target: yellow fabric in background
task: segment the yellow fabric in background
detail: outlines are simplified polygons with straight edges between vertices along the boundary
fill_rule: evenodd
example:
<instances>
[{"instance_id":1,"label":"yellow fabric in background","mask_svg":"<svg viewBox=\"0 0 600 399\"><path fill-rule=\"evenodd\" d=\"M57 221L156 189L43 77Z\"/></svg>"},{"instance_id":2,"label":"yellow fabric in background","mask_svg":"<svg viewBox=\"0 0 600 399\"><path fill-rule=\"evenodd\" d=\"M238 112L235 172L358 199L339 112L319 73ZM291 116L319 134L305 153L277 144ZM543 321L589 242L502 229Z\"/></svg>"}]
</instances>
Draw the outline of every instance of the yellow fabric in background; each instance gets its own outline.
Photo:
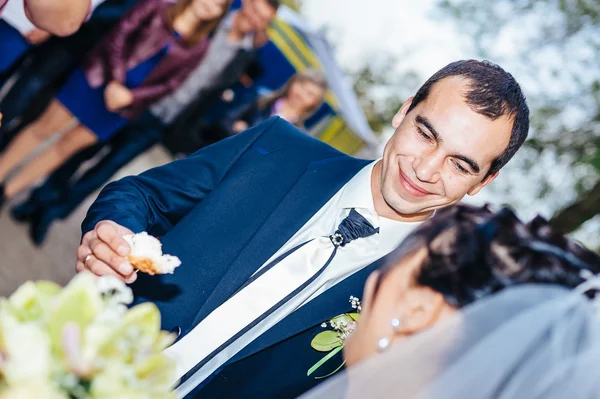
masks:
<instances>
[{"instance_id":1,"label":"yellow fabric in background","mask_svg":"<svg viewBox=\"0 0 600 399\"><path fill-rule=\"evenodd\" d=\"M267 33L271 41L275 44L295 70L300 71L310 68L322 71L323 67L317 57L307 44L302 36L291 26L280 18L276 17L268 29ZM348 154L354 154L363 147L366 143L349 128L341 117L336 116L317 133L316 137L329 144L341 151ZM339 103L333 92L330 89L326 94L325 101L336 113L339 108Z\"/></svg>"}]
</instances>

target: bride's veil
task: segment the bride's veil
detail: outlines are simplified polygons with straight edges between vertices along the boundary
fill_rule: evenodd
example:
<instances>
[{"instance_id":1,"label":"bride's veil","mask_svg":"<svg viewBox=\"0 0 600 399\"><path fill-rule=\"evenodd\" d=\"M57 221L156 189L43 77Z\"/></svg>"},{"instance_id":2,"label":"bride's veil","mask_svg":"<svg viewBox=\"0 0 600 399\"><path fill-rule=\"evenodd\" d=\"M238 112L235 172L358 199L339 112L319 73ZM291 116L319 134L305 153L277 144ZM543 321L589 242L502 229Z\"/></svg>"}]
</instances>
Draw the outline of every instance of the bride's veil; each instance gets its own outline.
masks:
<instances>
[{"instance_id":1,"label":"bride's veil","mask_svg":"<svg viewBox=\"0 0 600 399\"><path fill-rule=\"evenodd\" d=\"M389 350L343 372L304 395L305 399L363 398L476 399L504 399L508 398L543 399L600 398L600 317L592 300L582 293L551 285L530 284L507 289L464 308L454 316L431 329L397 344Z\"/></svg>"}]
</instances>

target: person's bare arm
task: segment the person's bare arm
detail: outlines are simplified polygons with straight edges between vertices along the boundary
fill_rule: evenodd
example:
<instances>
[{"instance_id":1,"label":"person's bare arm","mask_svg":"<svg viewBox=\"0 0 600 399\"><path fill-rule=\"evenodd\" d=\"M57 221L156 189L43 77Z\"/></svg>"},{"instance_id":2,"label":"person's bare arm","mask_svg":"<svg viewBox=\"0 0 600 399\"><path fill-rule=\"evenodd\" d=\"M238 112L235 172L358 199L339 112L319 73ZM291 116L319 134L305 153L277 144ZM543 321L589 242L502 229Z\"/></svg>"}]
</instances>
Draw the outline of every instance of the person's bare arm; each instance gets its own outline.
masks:
<instances>
[{"instance_id":1,"label":"person's bare arm","mask_svg":"<svg viewBox=\"0 0 600 399\"><path fill-rule=\"evenodd\" d=\"M54 35L61 36L67 36L76 32L86 19L91 9L91 0L25 0L25 9L28 17L35 26Z\"/></svg>"}]
</instances>

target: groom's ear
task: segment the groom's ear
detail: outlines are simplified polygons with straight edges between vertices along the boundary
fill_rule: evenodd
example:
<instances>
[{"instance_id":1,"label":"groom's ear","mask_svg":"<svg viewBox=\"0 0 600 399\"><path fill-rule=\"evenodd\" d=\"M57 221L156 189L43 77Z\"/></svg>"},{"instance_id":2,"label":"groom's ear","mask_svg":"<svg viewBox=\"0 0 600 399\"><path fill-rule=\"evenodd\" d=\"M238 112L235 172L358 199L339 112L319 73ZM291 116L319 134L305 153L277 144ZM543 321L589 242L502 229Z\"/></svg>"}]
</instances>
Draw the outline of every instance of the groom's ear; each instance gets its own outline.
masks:
<instances>
[{"instance_id":1,"label":"groom's ear","mask_svg":"<svg viewBox=\"0 0 600 399\"><path fill-rule=\"evenodd\" d=\"M474 186L470 189L469 189L467 193L469 196L473 196L479 193L482 188L486 186L492 182L498 177L499 173L499 170L488 176L482 181Z\"/></svg>"},{"instance_id":2,"label":"groom's ear","mask_svg":"<svg viewBox=\"0 0 600 399\"><path fill-rule=\"evenodd\" d=\"M397 129L400 125L407 113L413 101L414 97L415 96L411 96L411 97L407 99L399 110L393 118L392 121L392 128Z\"/></svg>"}]
</instances>

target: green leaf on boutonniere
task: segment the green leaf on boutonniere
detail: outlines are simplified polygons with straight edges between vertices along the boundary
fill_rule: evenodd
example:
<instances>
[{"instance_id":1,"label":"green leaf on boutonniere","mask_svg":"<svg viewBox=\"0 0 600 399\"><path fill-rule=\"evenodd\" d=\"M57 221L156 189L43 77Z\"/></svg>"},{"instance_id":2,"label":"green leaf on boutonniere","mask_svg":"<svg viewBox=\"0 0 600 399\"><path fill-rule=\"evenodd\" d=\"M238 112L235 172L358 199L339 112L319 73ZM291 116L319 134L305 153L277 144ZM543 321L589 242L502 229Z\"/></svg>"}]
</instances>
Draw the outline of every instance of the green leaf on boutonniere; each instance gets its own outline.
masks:
<instances>
[{"instance_id":1,"label":"green leaf on boutonniere","mask_svg":"<svg viewBox=\"0 0 600 399\"><path fill-rule=\"evenodd\" d=\"M342 345L342 341L339 336L337 332L330 330L326 330L328 331L323 331L315 336L311 342L311 347L316 350L322 352L327 352L333 349Z\"/></svg>"},{"instance_id":2,"label":"green leaf on boutonniere","mask_svg":"<svg viewBox=\"0 0 600 399\"><path fill-rule=\"evenodd\" d=\"M348 315L352 320L357 321L359 320L359 313L349 313Z\"/></svg>"},{"instance_id":3,"label":"green leaf on boutonniere","mask_svg":"<svg viewBox=\"0 0 600 399\"><path fill-rule=\"evenodd\" d=\"M342 350L343 346L344 345L340 345L333 350L325 356L318 362L309 369L307 373L307 376L309 376L313 373L322 365L340 351ZM336 371L340 369L338 367L338 369ZM319 378L323 378L325 377L321 377Z\"/></svg>"},{"instance_id":4,"label":"green leaf on boutonniere","mask_svg":"<svg viewBox=\"0 0 600 399\"><path fill-rule=\"evenodd\" d=\"M317 379L323 379L328 377L336 373L345 365L346 361L345 359L335 370L328 374L324 376L316 377L314 378Z\"/></svg>"}]
</instances>

